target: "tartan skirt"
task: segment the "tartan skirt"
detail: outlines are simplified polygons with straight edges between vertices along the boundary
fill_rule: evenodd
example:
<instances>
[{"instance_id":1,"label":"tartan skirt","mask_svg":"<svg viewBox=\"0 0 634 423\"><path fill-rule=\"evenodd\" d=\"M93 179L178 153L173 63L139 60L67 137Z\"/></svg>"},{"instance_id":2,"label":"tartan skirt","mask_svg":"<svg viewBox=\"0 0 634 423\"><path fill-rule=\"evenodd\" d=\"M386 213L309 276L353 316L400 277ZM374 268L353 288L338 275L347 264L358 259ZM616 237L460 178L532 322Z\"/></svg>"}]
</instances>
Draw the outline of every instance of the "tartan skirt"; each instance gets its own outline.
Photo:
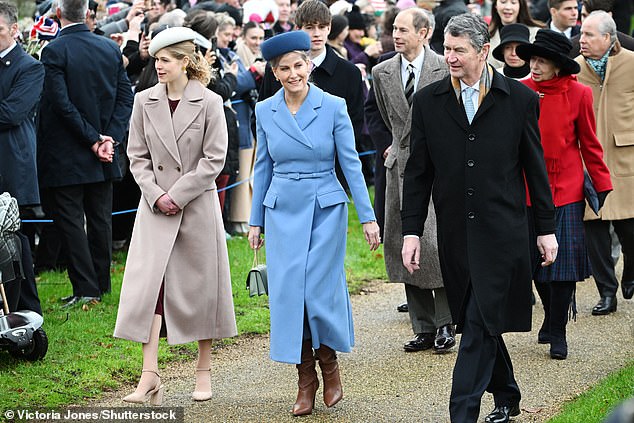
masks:
<instances>
[{"instance_id":1,"label":"tartan skirt","mask_svg":"<svg viewBox=\"0 0 634 423\"><path fill-rule=\"evenodd\" d=\"M585 208L585 202L581 201L556 208L556 229L555 233L559 246L556 260L551 266L541 267L541 257L536 247L536 235L531 212L530 225L532 243L531 248L534 265L533 279L537 282L545 283L559 281L582 281L591 276L591 267L588 256L585 241L583 220Z\"/></svg>"}]
</instances>

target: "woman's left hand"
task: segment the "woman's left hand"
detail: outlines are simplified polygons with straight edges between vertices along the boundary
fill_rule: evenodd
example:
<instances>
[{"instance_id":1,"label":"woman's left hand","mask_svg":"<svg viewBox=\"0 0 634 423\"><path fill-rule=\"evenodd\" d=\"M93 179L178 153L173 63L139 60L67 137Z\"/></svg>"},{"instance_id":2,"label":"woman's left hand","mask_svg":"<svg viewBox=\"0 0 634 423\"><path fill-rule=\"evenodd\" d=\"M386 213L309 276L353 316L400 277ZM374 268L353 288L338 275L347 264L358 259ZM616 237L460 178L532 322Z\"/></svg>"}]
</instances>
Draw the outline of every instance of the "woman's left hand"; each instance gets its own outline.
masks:
<instances>
[{"instance_id":1,"label":"woman's left hand","mask_svg":"<svg viewBox=\"0 0 634 423\"><path fill-rule=\"evenodd\" d=\"M363 229L364 235L366 240L370 246L371 251L377 250L381 242L380 234L380 230L378 225L375 220L371 222L363 223Z\"/></svg>"}]
</instances>

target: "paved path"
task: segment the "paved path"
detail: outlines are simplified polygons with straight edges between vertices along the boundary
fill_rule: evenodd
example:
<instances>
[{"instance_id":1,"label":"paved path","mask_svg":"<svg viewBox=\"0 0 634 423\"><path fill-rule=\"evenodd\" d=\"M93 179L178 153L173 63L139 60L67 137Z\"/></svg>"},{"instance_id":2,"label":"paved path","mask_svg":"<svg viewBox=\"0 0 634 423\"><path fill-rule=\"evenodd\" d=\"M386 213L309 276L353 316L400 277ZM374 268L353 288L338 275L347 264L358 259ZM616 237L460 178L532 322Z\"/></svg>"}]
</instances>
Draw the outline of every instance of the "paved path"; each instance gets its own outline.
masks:
<instances>
[{"instance_id":1,"label":"paved path","mask_svg":"<svg viewBox=\"0 0 634 423\"><path fill-rule=\"evenodd\" d=\"M357 344L352 354L340 354L345 399L329 410L322 404L320 388L313 416L305 417L300 421L334 422L448 422L448 403L455 352L444 355L435 355L430 352L404 353L401 345L412 336L407 314L396 312L395 308L405 297L402 284L371 283L363 294L352 298ZM592 317L589 312L598 299L592 280L578 285L577 298L579 314L576 322L568 324L569 358L563 362L549 359L547 345L536 344L536 329L530 333L506 334L505 338L523 395L522 405L523 411L515 422L542 422L557 412L563 402L575 396L611 372L634 360L634 301L624 301L619 293L618 312L608 316ZM213 356L212 373L214 397L208 402L195 404L190 398L194 377L194 363L172 365L161 371L166 388L164 406L185 406L186 422L299 422L289 413L296 396L296 371L294 366L271 362L268 357L268 338L264 336L242 338L234 345L219 349ZM120 398L134 387L127 387L92 405L124 406ZM492 396L485 394L480 421L492 408ZM543 316L539 302L534 311L533 327L538 328Z\"/></svg>"}]
</instances>

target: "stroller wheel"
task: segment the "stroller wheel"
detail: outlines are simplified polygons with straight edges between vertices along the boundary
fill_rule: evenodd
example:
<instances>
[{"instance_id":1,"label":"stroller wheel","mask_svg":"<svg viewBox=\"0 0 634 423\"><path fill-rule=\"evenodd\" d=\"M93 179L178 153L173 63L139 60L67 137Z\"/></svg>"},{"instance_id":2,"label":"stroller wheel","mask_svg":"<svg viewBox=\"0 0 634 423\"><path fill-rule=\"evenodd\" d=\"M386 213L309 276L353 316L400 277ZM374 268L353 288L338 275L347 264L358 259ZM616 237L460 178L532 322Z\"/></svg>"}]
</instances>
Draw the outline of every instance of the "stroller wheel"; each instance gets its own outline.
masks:
<instances>
[{"instance_id":1,"label":"stroller wheel","mask_svg":"<svg viewBox=\"0 0 634 423\"><path fill-rule=\"evenodd\" d=\"M36 361L42 359L46 355L48 348L48 339L46 333L42 328L38 328L33 334L31 344L22 349L9 350L9 352L15 359L25 359L29 361Z\"/></svg>"}]
</instances>

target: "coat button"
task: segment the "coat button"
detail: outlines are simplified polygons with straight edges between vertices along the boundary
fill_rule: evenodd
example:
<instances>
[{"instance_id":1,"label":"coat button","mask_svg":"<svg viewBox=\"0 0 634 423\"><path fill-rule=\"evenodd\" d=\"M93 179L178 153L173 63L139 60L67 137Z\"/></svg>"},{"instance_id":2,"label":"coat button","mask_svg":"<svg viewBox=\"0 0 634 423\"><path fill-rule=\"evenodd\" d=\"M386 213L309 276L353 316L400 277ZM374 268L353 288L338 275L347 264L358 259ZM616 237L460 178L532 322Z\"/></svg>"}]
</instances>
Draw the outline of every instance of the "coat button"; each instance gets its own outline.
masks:
<instances>
[{"instance_id":1,"label":"coat button","mask_svg":"<svg viewBox=\"0 0 634 423\"><path fill-rule=\"evenodd\" d=\"M475 191L473 188L468 188L467 191L466 190L468 196L473 196Z\"/></svg>"},{"instance_id":2,"label":"coat button","mask_svg":"<svg viewBox=\"0 0 634 423\"><path fill-rule=\"evenodd\" d=\"M180 167L176 167L176 169L179 173L181 170L181 168Z\"/></svg>"},{"instance_id":3,"label":"coat button","mask_svg":"<svg viewBox=\"0 0 634 423\"><path fill-rule=\"evenodd\" d=\"M474 167L475 163L473 160L468 160L467 162L467 166L470 167Z\"/></svg>"},{"instance_id":4,"label":"coat button","mask_svg":"<svg viewBox=\"0 0 634 423\"><path fill-rule=\"evenodd\" d=\"M473 142L473 140L474 142L476 138L475 134L469 134L468 136L468 140Z\"/></svg>"},{"instance_id":5,"label":"coat button","mask_svg":"<svg viewBox=\"0 0 634 423\"><path fill-rule=\"evenodd\" d=\"M159 165L158 168L159 171L163 171L163 166L161 165Z\"/></svg>"},{"instance_id":6,"label":"coat button","mask_svg":"<svg viewBox=\"0 0 634 423\"><path fill-rule=\"evenodd\" d=\"M467 215L467 217L470 219L474 219L475 217L475 213L471 211L472 212L468 212Z\"/></svg>"}]
</instances>

